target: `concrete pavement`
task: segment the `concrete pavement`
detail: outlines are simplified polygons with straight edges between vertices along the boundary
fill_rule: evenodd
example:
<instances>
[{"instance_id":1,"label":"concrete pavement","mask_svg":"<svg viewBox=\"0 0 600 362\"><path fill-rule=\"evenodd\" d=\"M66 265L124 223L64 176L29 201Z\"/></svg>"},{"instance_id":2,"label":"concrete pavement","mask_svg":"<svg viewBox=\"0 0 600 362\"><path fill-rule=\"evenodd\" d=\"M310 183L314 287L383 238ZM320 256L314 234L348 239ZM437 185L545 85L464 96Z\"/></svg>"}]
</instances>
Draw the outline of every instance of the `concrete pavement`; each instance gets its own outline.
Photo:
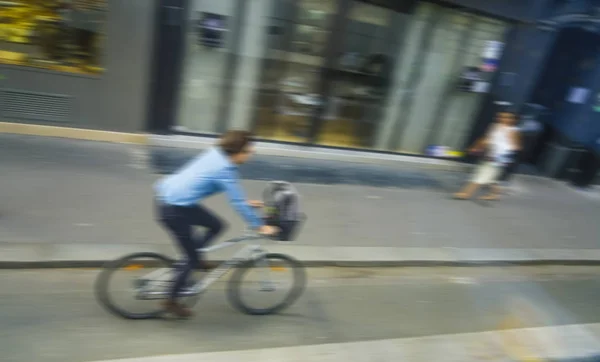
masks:
<instances>
[{"instance_id":1,"label":"concrete pavement","mask_svg":"<svg viewBox=\"0 0 600 362\"><path fill-rule=\"evenodd\" d=\"M291 245L274 245L272 250L288 253L312 265L412 265L416 264L457 265L532 263L595 263L600 261L600 227L597 222L600 211L599 201L551 180L523 176L516 178L512 194L497 203L462 202L449 200L449 193L460 186L467 174L412 163L368 164L263 156L241 170L250 197L259 197L266 179L284 179L296 182L303 196L303 207L309 219L298 241ZM147 250L175 254L166 234L153 220L152 184L159 177L156 173L171 170L193 155L192 151L24 136L0 135L2 175L0 179L0 266L7 267L94 265L130 252ZM231 224L226 237L237 236L244 226L222 197L215 197L206 203ZM215 254L214 259L223 259L228 252Z\"/></svg>"},{"instance_id":2,"label":"concrete pavement","mask_svg":"<svg viewBox=\"0 0 600 362\"><path fill-rule=\"evenodd\" d=\"M525 329L499 332L489 332L414 338L406 338L304 346L201 353L177 355L167 355L148 357L95 361L96 362L194 362L199 361L232 362L244 361L249 362L299 362L303 361L320 362L336 362L346 361L350 362L403 361L417 362L426 361L445 361L478 362L483 360L493 362L535 361L574 362L600 362L600 348L588 339L582 343L581 334L591 331L600 336L600 323L592 325L579 325ZM518 340L547 340L530 352L526 352L516 349L511 353L501 353L501 346L505 338L512 338ZM567 340L558 346L553 341L556 335Z\"/></svg>"},{"instance_id":3,"label":"concrete pavement","mask_svg":"<svg viewBox=\"0 0 600 362\"><path fill-rule=\"evenodd\" d=\"M509 268L314 268L309 270L307 289L300 299L287 310L278 315L259 317L240 314L228 305L225 296L226 278L212 286L194 309L196 316L188 321L162 320L136 321L122 320L104 311L94 299L92 287L97 270L56 270L0 271L0 347L3 362L81 362L135 358L135 362L182 361L353 361L482 361L537 361L530 356L544 357L553 359L583 357L600 352L600 305L596 302L600 296L598 270L594 267L519 267ZM117 290L119 298L128 295ZM506 322L516 318L514 325Z\"/></svg>"}]
</instances>

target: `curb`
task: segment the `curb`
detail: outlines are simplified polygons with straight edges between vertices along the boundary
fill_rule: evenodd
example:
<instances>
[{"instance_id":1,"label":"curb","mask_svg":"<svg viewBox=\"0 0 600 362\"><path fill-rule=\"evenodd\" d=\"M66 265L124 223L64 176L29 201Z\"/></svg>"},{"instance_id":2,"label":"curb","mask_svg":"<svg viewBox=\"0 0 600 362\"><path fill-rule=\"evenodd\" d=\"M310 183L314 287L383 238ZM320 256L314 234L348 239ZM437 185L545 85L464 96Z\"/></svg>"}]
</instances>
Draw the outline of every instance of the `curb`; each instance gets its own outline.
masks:
<instances>
[{"instance_id":1,"label":"curb","mask_svg":"<svg viewBox=\"0 0 600 362\"><path fill-rule=\"evenodd\" d=\"M409 260L387 261L319 261L315 260L311 261L301 261L305 267L315 268L324 267L359 268L383 268L406 267L512 267L535 266L596 266L600 265L600 260L567 260L545 259L538 259L536 260L483 260L479 261L459 260L455 261L441 260ZM60 261L0 261L0 270L23 269L63 269L90 268L97 269L102 267L112 260L62 260ZM222 260L210 259L211 262L219 264L226 260Z\"/></svg>"},{"instance_id":2,"label":"curb","mask_svg":"<svg viewBox=\"0 0 600 362\"><path fill-rule=\"evenodd\" d=\"M115 143L122 144L147 145L149 141L149 136L145 134L116 132L90 129L62 127L22 123L0 122L0 133L45 137L63 138L90 141Z\"/></svg>"},{"instance_id":3,"label":"curb","mask_svg":"<svg viewBox=\"0 0 600 362\"><path fill-rule=\"evenodd\" d=\"M384 166L394 166L400 164L408 164L423 169L434 169L452 172L462 172L470 166L457 159L448 159L429 157L421 155L414 155L395 153L386 153L369 150L338 149L312 145L300 145L263 141L259 141L254 144L261 155L291 157L300 159L334 161ZM148 136L148 145L152 147L183 150L203 150L214 145L215 137L172 135L153 135Z\"/></svg>"}]
</instances>

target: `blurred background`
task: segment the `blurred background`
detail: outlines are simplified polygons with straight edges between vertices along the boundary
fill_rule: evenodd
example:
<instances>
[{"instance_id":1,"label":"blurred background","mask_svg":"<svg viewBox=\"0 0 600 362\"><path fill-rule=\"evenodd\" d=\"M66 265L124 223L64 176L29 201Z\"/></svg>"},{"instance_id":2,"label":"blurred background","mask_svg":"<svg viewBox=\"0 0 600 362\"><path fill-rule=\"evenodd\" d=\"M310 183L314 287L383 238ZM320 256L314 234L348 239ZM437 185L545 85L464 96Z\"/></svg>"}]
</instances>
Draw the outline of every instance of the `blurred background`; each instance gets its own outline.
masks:
<instances>
[{"instance_id":1,"label":"blurred background","mask_svg":"<svg viewBox=\"0 0 600 362\"><path fill-rule=\"evenodd\" d=\"M0 6L1 31L0 29L1 45L0 61L5 64L34 67L59 71L82 74L97 73L103 69L99 61L100 54L104 49L103 36L106 23L107 4L105 0L18 0L14 1L1 1Z\"/></svg>"},{"instance_id":2,"label":"blurred background","mask_svg":"<svg viewBox=\"0 0 600 362\"><path fill-rule=\"evenodd\" d=\"M295 144L380 151L450 158L462 157L461 151L484 131L500 108L518 113L521 123L532 122L522 163L529 171L564 178L581 178L574 182L585 186L594 182L597 173L600 132L597 2L593 0L427 1L405 0L252 0L132 0L125 2L113 0L17 0L0 2L0 62L4 64L2 120L130 132L215 135L230 127L252 129L261 139ZM569 170L580 170L569 177Z\"/></svg>"},{"instance_id":3,"label":"blurred background","mask_svg":"<svg viewBox=\"0 0 600 362\"><path fill-rule=\"evenodd\" d=\"M388 360L527 361L572 361L600 356L600 77L600 0L0 0L0 361L80 362L140 357L136 362L153 362L152 356L168 355L169 361L210 360L279 361ZM214 143L216 137L229 128L253 130L258 139L258 154L239 172L250 197L260 197L266 180L281 179L297 184L309 221L294 245L275 245L273 250L287 253L309 264L307 292L283 314L258 319L233 312L225 301L226 279L201 298L194 320L181 322L158 320L136 323L111 317L97 303L92 289L102 263L133 252L151 251L176 257L177 249L154 219L152 185ZM464 151L495 121L497 112L514 112L524 148L505 171L500 202L458 202L449 196L470 180L467 172L477 159ZM206 203L231 224L226 236L236 237L245 226L222 196Z\"/></svg>"}]
</instances>

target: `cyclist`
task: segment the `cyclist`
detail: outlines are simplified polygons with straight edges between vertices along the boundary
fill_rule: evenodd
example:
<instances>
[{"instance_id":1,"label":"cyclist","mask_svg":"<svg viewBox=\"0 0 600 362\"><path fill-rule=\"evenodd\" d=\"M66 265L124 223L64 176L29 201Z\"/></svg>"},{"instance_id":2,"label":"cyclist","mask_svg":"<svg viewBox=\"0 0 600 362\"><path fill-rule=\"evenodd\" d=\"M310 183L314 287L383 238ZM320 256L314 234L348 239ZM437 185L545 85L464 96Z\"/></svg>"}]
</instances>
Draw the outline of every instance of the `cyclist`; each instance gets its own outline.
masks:
<instances>
[{"instance_id":1,"label":"cyclist","mask_svg":"<svg viewBox=\"0 0 600 362\"><path fill-rule=\"evenodd\" d=\"M252 228L261 234L272 235L277 232L277 228L265 225L253 208L263 206L261 201L247 201L239 183L238 166L247 162L254 151L250 131L231 130L222 135L217 145L198 156L172 175L164 178L155 185L158 220L171 233L186 257L186 261L177 267L177 275L168 300L163 303L166 310L180 317L188 317L193 314L176 300L192 271L197 268L205 271L208 269L196 249L205 247L219 235L225 228L224 222L210 211L198 203L208 197L221 192L226 192L230 203ZM193 226L205 227L206 231L202 237L196 239L193 235Z\"/></svg>"}]
</instances>

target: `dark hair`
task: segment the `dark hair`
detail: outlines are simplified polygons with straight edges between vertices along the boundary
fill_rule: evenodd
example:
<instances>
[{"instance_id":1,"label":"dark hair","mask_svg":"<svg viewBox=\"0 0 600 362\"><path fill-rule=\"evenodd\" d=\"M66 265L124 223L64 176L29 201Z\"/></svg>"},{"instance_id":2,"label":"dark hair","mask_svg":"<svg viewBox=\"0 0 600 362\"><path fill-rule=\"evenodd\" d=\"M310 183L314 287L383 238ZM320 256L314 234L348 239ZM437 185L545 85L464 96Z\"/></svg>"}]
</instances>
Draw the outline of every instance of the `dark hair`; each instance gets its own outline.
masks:
<instances>
[{"instance_id":1,"label":"dark hair","mask_svg":"<svg viewBox=\"0 0 600 362\"><path fill-rule=\"evenodd\" d=\"M500 111L495 114L499 115L500 114L509 115L514 119L516 120L517 118L517 114L513 112L509 111Z\"/></svg>"},{"instance_id":2,"label":"dark hair","mask_svg":"<svg viewBox=\"0 0 600 362\"><path fill-rule=\"evenodd\" d=\"M248 144L252 142L252 136L251 132L242 130L229 130L222 135L219 141L218 145L224 153L230 156L241 153L245 148Z\"/></svg>"}]
</instances>

